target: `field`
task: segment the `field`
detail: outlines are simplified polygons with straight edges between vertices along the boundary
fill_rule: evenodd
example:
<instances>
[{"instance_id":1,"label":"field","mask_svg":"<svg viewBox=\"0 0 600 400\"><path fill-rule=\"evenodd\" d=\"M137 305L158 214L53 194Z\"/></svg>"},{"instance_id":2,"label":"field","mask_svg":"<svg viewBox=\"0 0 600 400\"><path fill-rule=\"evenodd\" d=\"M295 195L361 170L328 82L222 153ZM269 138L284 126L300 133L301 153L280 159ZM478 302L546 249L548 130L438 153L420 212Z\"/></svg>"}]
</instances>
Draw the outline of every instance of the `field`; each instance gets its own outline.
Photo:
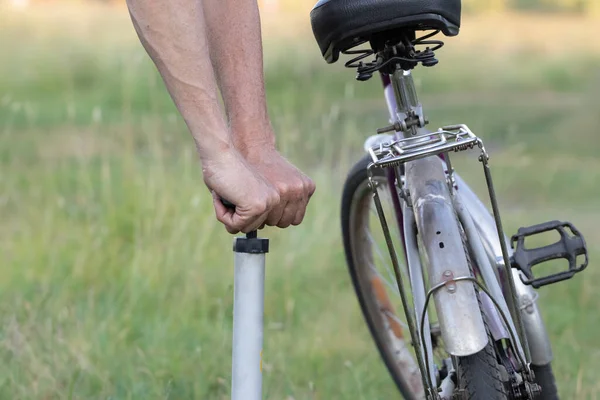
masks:
<instances>
[{"instance_id":1,"label":"field","mask_svg":"<svg viewBox=\"0 0 600 400\"><path fill-rule=\"evenodd\" d=\"M232 295L231 238L213 218L210 197L203 185L194 146L153 67L135 37L123 8L53 6L24 10L0 9L0 399L226 399L229 395ZM589 270L572 280L540 290L540 302L553 345L560 392L565 400L599 398L600 340L600 292L596 289L600 275L595 265L600 256L600 141L596 133L600 120L600 47L598 22L578 17L526 15L465 16L461 36L447 40L437 67L414 72L432 127L465 121L487 144L507 231L551 219L571 220L585 233L592 257ZM268 261L264 363L265 399L388 399L398 397L365 328L345 268L339 230L340 191L347 170L360 155L363 139L387 122L379 82L358 83L342 65L326 66L311 38L306 16L280 19L265 15L265 66L270 111L281 151L315 178L318 187L303 226L284 231L266 230L272 249ZM475 159L461 158L456 169L483 195L483 181Z\"/></svg>"}]
</instances>

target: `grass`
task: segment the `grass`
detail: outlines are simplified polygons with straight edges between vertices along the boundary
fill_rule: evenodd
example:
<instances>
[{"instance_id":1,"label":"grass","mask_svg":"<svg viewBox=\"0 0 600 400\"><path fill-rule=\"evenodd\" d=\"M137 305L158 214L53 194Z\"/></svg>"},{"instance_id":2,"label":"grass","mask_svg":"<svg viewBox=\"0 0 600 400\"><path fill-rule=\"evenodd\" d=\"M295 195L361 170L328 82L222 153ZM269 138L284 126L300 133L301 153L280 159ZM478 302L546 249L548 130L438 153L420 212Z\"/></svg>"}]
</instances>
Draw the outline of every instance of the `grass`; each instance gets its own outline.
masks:
<instances>
[{"instance_id":1,"label":"grass","mask_svg":"<svg viewBox=\"0 0 600 400\"><path fill-rule=\"evenodd\" d=\"M226 399L229 393L232 298L231 239L214 219L191 141L152 66L138 44L124 9L54 5L24 12L0 8L0 52L0 360L0 399ZM563 399L595 399L600 393L596 377L600 355L597 273L593 263L600 255L598 199L600 183L599 142L597 138L600 47L588 39L599 33L597 25L576 17L492 16L466 18L462 35L448 41L436 68L415 72L422 98L434 126L464 121L487 142L507 230L555 218L572 220L586 235L593 261L585 275L540 291L540 301L555 353L555 367ZM361 153L362 140L386 121L379 85L356 83L341 65L327 66L320 58L303 19L276 37L281 21L265 19L267 89L270 108L281 151L315 178L318 189L304 224L298 228L264 233L271 239L266 290L265 399L385 399L397 395L365 328L344 266L338 219L340 190L348 168ZM474 160L459 158L456 167L482 194L484 186Z\"/></svg>"}]
</instances>

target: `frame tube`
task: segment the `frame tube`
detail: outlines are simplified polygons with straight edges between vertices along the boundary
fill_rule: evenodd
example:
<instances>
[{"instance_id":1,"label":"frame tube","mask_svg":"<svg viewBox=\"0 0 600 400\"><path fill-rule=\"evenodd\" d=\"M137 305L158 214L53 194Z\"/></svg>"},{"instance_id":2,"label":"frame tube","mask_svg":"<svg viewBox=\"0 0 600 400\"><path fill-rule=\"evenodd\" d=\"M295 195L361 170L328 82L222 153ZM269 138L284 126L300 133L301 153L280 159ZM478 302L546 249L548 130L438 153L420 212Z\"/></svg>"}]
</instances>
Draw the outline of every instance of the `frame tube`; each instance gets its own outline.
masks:
<instances>
[{"instance_id":1,"label":"frame tube","mask_svg":"<svg viewBox=\"0 0 600 400\"><path fill-rule=\"evenodd\" d=\"M512 268L513 280L516 288L517 300L515 306L520 309L523 324L531 357L531 362L535 365L544 365L552 362L553 354L549 338L540 312L536 302L537 292L530 286L524 284L521 280L521 272ZM501 247L495 227L494 219L484 204L460 176L459 174L454 174L460 197L472 216L472 220L478 233L486 252L492 263L500 271L504 271L504 262ZM503 287L504 297L507 302L515 301L508 294L505 287ZM507 245L508 254L512 257L512 249ZM505 241L508 245L508 240L505 236Z\"/></svg>"},{"instance_id":2,"label":"frame tube","mask_svg":"<svg viewBox=\"0 0 600 400\"><path fill-rule=\"evenodd\" d=\"M502 310L506 315L510 315L508 306L496 275L483 246L479 233L476 228L471 215L466 207L460 197L462 193L458 193L454 198L455 206L460 220L463 225L468 241L476 259L479 270L488 289ZM505 327L503 322L498 314L494 312L494 315L487 315L489 322L488 326L493 327L498 325L512 330L516 337L518 337L516 329L512 320L509 320L510 327ZM519 342L514 344L517 350L524 355L522 344ZM500 334L500 331L495 334Z\"/></svg>"},{"instance_id":3,"label":"frame tube","mask_svg":"<svg viewBox=\"0 0 600 400\"><path fill-rule=\"evenodd\" d=\"M452 205L441 160L435 156L405 163L406 181L410 194L415 219L428 261L428 274L430 287L449 277L471 276L458 229L457 221ZM488 339L474 288L469 283L455 283L453 290L439 290L433 295L446 352L455 356L464 356L476 353L487 345ZM397 69L391 78L391 82L397 103L397 112L396 119L403 119L412 113L423 118L422 108L417 96L411 72ZM411 135L417 134L417 128L413 126L410 130ZM395 108L388 105L389 110Z\"/></svg>"}]
</instances>

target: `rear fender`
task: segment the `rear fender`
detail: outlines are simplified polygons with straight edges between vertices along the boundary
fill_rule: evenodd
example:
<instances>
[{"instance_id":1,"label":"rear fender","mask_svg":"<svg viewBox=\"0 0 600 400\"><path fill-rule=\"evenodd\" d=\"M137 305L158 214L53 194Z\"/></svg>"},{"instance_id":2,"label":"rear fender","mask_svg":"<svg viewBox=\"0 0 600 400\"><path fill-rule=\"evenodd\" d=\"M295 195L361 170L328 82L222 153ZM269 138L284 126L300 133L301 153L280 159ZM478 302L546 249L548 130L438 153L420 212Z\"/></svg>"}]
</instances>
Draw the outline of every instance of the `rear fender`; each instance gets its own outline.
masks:
<instances>
[{"instance_id":1,"label":"rear fender","mask_svg":"<svg viewBox=\"0 0 600 400\"><path fill-rule=\"evenodd\" d=\"M408 187L423 252L425 256L430 287L453 278L472 276L469 267L456 214L452 204L441 160L437 157L429 157L407 163L406 172L406 182ZM433 294L433 297L446 352L454 356L468 356L480 351L488 344L488 338L474 285L471 281L457 281L442 287Z\"/></svg>"}]
</instances>

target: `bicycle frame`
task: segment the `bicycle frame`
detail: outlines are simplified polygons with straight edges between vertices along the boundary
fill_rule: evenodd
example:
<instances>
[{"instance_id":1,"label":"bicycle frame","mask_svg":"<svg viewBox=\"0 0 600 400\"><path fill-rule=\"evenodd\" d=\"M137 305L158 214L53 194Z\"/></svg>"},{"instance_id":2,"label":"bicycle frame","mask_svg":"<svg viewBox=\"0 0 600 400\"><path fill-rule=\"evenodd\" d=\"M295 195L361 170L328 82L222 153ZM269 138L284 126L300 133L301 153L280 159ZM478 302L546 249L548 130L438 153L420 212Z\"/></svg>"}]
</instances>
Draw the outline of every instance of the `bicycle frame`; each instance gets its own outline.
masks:
<instances>
[{"instance_id":1,"label":"bicycle frame","mask_svg":"<svg viewBox=\"0 0 600 400\"><path fill-rule=\"evenodd\" d=\"M512 268L509 277L505 272L505 259L513 254L500 227L496 222L498 215L492 216L485 206L459 175L454 173L449 160L441 155L455 188L452 204L462 225L477 266L477 271L485 283L486 291L481 287L482 311L493 338L497 340L505 339L511 341L519 359L542 366L552 361L552 353L548 337L539 311L536 304L537 295L534 289L522 283L518 271ZM418 360L421 367L425 366L429 382L423 382L426 388L435 381L429 323L422 324L428 317L421 315L436 287L426 291L422 265L420 260L413 211L406 201L400 201L401 193L393 198L395 218L401 233L405 249L404 255L408 268L411 292L413 296L415 322L421 322L419 343L414 344L418 354L424 355ZM412 109L419 118L423 118L421 105L418 101L410 73L403 71L391 79L387 74L381 74L391 125L396 126L406 118L406 110ZM453 317L451 330L460 335L466 335L466 340L445 343L450 354L459 355L477 352L481 347L481 329L474 319L457 320ZM404 173L399 167L387 169L389 187L397 190L399 181L403 179ZM391 135L382 135L369 139L364 148L387 141ZM402 139L398 128L392 139ZM505 243L500 243L499 236L503 236ZM449 315L455 311L447 308ZM460 273L459 277L469 274ZM493 204L496 212L498 206Z\"/></svg>"}]
</instances>

